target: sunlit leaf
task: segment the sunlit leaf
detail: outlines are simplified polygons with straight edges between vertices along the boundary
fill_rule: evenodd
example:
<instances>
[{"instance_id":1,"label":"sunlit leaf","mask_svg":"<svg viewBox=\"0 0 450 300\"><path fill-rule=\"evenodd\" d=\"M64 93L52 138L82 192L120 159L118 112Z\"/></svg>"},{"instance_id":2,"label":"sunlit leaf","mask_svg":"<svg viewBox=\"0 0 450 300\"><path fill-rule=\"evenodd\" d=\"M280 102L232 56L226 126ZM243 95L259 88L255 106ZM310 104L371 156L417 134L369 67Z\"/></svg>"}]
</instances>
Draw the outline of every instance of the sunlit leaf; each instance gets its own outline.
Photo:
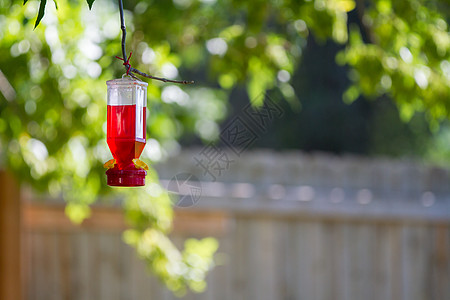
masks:
<instances>
[{"instance_id":1,"label":"sunlit leaf","mask_svg":"<svg viewBox=\"0 0 450 300\"><path fill-rule=\"evenodd\" d=\"M354 0L336 0L336 7L341 10L347 12L351 11L355 8L356 4Z\"/></svg>"},{"instance_id":2,"label":"sunlit leaf","mask_svg":"<svg viewBox=\"0 0 450 300\"><path fill-rule=\"evenodd\" d=\"M35 24L34 28L36 28L39 24L44 15L45 11L45 8L47 0L41 0L37 18Z\"/></svg>"},{"instance_id":3,"label":"sunlit leaf","mask_svg":"<svg viewBox=\"0 0 450 300\"><path fill-rule=\"evenodd\" d=\"M95 0L86 0L88 4L89 8L90 9L91 9L93 4Z\"/></svg>"}]
</instances>

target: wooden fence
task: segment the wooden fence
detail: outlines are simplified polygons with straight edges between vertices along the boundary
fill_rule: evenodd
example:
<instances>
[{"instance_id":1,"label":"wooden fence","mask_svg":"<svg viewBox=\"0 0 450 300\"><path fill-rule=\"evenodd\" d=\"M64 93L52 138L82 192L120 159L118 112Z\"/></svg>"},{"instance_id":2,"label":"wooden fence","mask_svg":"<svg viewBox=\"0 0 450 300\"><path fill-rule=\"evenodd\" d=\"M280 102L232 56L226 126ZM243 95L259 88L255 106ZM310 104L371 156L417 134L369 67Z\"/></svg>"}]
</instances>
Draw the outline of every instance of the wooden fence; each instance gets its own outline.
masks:
<instances>
[{"instance_id":1,"label":"wooden fence","mask_svg":"<svg viewBox=\"0 0 450 300\"><path fill-rule=\"evenodd\" d=\"M208 180L192 161L197 151L183 153L158 168L165 184L178 172L193 172L201 179L202 197L194 207L176 209L175 228L172 237L179 247L187 237L215 236L220 242L217 265L207 278L208 288L203 294L187 294L183 299L271 300L306 299L354 300L378 299L409 300L450 299L450 178L448 170L408 162L290 153L281 154L265 152L248 153L214 181ZM23 271L24 276L23 291L26 300L77 299L113 300L126 299L176 299L151 275L146 272L143 263L136 258L134 250L121 241L121 232L125 228L120 209L116 207L95 207L92 218L79 227L70 224L64 216L62 204L53 202L37 203L31 193L23 193L22 217Z\"/></svg>"}]
</instances>

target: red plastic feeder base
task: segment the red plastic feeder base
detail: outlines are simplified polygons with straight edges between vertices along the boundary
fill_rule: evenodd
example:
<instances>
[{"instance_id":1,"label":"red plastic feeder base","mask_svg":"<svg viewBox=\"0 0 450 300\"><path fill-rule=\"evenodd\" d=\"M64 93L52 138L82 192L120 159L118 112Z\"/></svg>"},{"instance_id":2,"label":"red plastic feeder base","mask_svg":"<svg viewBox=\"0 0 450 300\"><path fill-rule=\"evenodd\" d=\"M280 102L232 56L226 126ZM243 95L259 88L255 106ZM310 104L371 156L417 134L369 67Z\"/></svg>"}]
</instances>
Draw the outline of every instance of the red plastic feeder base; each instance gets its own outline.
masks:
<instances>
[{"instance_id":1,"label":"red plastic feeder base","mask_svg":"<svg viewBox=\"0 0 450 300\"><path fill-rule=\"evenodd\" d=\"M106 172L107 178L107 184L110 186L121 186L125 187L144 186L145 184L145 177L147 173L145 170L139 169L131 170L108 169Z\"/></svg>"}]
</instances>

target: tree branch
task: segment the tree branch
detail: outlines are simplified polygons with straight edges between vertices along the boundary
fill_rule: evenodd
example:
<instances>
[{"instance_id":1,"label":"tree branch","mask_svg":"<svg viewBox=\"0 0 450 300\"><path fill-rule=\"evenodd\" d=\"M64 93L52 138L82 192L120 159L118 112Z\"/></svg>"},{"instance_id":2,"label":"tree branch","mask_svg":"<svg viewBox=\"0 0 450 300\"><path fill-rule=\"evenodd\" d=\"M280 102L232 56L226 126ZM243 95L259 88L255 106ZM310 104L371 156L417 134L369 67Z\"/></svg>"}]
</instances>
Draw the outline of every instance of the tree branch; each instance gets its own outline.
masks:
<instances>
[{"instance_id":1,"label":"tree branch","mask_svg":"<svg viewBox=\"0 0 450 300\"><path fill-rule=\"evenodd\" d=\"M126 33L127 35L125 24L123 8L123 4L122 0L118 0L119 2L120 17L122 34L122 54L124 62L125 62L127 58L125 45L126 41Z\"/></svg>"},{"instance_id":2,"label":"tree branch","mask_svg":"<svg viewBox=\"0 0 450 300\"><path fill-rule=\"evenodd\" d=\"M124 17L123 6L123 2L122 0L118 0L119 4L120 16L122 35L122 55L124 63L123 63L128 74L137 79L132 73L135 73L141 76L152 79L167 82L185 84L192 84L195 82L193 81L188 81L182 80L184 81L173 80L152 76L138 70L132 67L131 66L129 62L129 57L127 60L126 49L126 33L127 35Z\"/></svg>"}]
</instances>

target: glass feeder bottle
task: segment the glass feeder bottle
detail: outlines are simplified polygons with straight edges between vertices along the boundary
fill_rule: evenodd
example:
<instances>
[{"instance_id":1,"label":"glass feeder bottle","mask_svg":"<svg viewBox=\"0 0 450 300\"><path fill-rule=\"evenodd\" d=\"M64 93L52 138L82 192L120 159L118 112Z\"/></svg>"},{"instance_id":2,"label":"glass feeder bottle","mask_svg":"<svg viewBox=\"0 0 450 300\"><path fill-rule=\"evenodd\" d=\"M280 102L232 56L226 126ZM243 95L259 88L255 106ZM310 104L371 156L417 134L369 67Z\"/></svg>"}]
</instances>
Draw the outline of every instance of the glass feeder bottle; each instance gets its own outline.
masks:
<instances>
[{"instance_id":1,"label":"glass feeder bottle","mask_svg":"<svg viewBox=\"0 0 450 300\"><path fill-rule=\"evenodd\" d=\"M139 158L146 144L146 119L147 83L132 79L128 77L111 80L107 81L107 143L114 159L106 171L107 179L107 184L111 186L141 186L145 185L146 170L135 163Z\"/></svg>"}]
</instances>

